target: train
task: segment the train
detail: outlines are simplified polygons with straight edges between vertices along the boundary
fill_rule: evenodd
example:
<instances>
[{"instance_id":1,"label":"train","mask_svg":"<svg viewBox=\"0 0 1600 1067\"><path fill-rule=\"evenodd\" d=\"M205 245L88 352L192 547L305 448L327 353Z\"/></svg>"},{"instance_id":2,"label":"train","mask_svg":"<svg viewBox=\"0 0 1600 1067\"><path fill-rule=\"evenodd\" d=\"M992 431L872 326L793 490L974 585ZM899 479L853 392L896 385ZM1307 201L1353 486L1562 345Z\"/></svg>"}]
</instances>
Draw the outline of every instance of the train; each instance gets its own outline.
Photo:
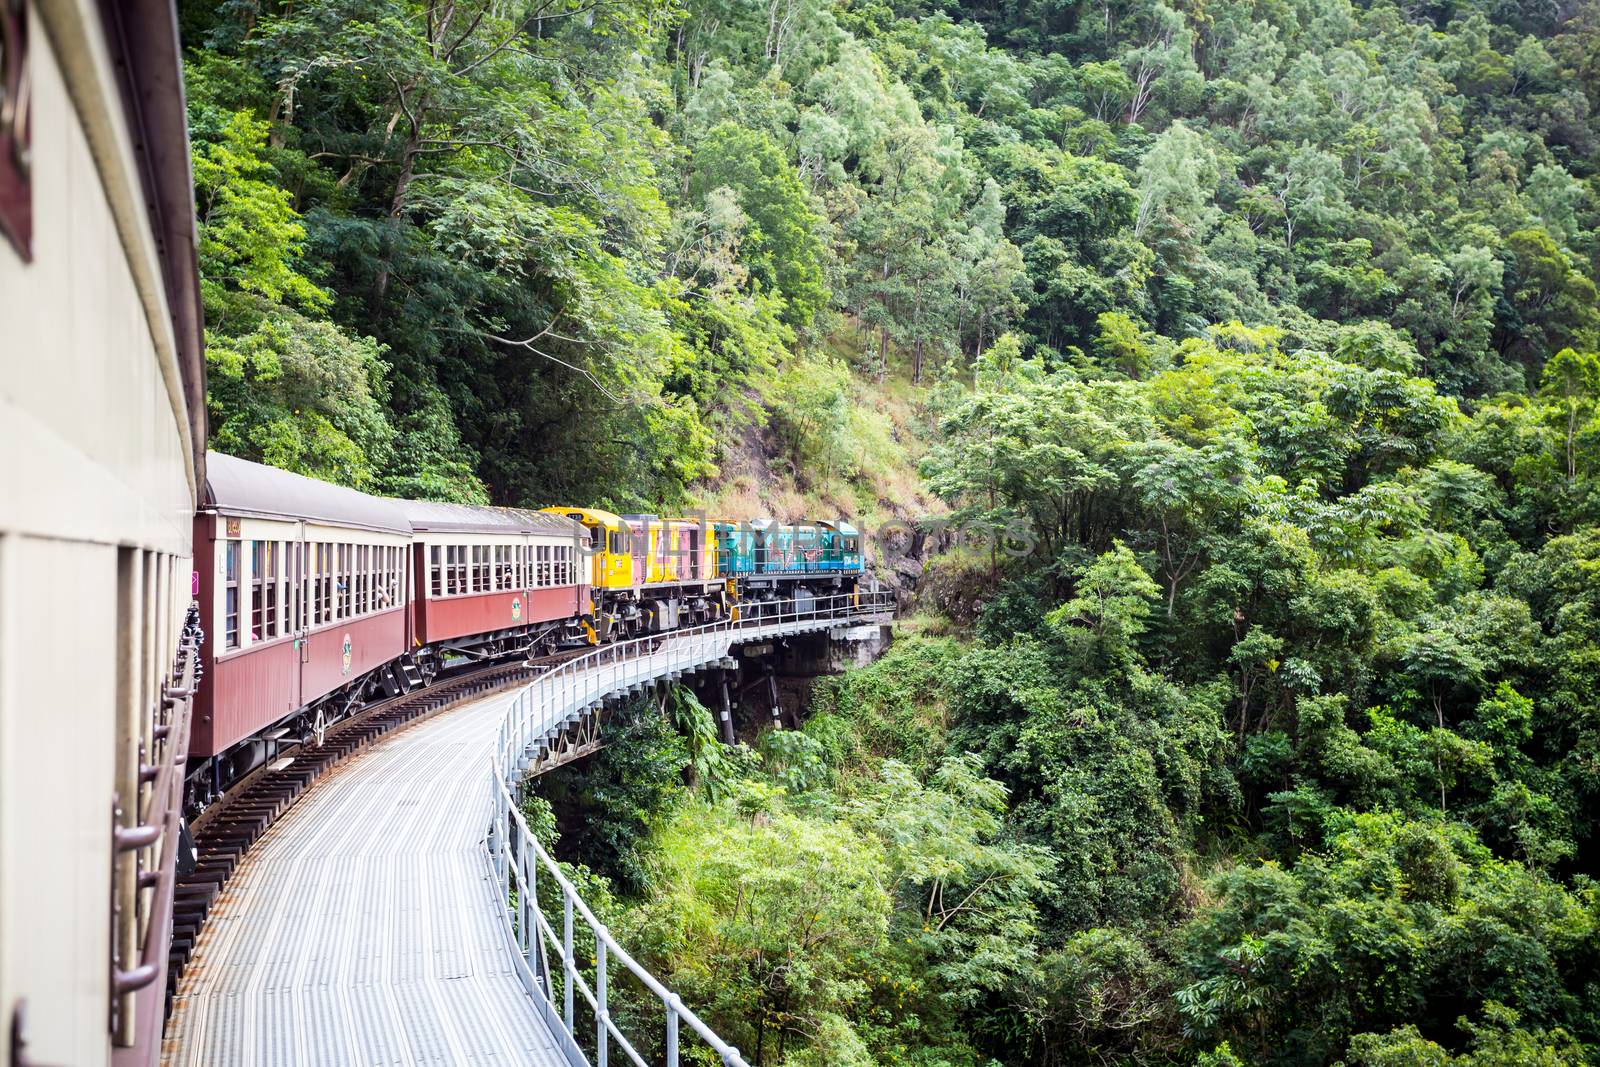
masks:
<instances>
[{"instance_id":1,"label":"train","mask_svg":"<svg viewBox=\"0 0 1600 1067\"><path fill-rule=\"evenodd\" d=\"M194 519L195 590L204 634L185 781L185 811L195 817L237 781L289 745L318 740L329 726L383 700L426 686L442 675L478 664L540 656L807 604L819 597L857 593L863 570L861 533L849 523L618 514L593 507L550 506L539 510L403 500L375 496L223 454L209 453L203 497Z\"/></svg>"},{"instance_id":2,"label":"train","mask_svg":"<svg viewBox=\"0 0 1600 1067\"><path fill-rule=\"evenodd\" d=\"M171 0L128 0L99 4L22 0L0 5L0 444L0 1022L7 1064L146 1065L158 1062L195 657L192 532L206 460L205 383L193 189L177 21Z\"/></svg>"}]
</instances>

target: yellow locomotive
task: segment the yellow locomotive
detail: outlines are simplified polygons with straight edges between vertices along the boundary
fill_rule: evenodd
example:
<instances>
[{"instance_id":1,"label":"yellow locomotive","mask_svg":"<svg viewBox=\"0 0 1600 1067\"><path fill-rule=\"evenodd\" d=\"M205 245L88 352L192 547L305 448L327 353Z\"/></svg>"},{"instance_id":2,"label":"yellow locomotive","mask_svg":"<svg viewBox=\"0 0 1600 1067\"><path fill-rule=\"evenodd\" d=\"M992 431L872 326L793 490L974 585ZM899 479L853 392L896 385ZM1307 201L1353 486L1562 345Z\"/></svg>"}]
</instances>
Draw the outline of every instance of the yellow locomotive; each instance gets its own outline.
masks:
<instances>
[{"instance_id":1,"label":"yellow locomotive","mask_svg":"<svg viewBox=\"0 0 1600 1067\"><path fill-rule=\"evenodd\" d=\"M652 515L621 515L595 508L557 506L542 510L580 522L586 532L586 543L580 548L590 570L591 602L585 623L593 629L591 640L600 641L671 630L721 618L728 609L727 582L716 573L716 558L708 525L703 520L656 517Z\"/></svg>"}]
</instances>

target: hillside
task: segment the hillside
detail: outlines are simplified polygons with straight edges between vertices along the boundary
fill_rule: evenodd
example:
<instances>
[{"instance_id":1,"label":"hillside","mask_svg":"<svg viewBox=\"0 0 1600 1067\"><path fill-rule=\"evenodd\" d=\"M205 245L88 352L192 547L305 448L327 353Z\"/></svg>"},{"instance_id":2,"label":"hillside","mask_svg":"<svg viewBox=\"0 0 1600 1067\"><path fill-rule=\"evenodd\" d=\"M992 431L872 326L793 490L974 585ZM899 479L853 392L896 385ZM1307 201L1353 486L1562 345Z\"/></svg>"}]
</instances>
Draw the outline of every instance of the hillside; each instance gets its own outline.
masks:
<instances>
[{"instance_id":1,"label":"hillside","mask_svg":"<svg viewBox=\"0 0 1600 1067\"><path fill-rule=\"evenodd\" d=\"M380 493L508 503L853 517L866 528L936 514L962 531L936 539L920 615L885 661L823 685L807 725L724 751L692 700L615 723L607 750L563 783L563 849L592 902L650 965L763 1067L1113 1064L1577 1065L1600 1056L1600 585L1600 2L990 2L302 0L183 4L216 447Z\"/></svg>"}]
</instances>

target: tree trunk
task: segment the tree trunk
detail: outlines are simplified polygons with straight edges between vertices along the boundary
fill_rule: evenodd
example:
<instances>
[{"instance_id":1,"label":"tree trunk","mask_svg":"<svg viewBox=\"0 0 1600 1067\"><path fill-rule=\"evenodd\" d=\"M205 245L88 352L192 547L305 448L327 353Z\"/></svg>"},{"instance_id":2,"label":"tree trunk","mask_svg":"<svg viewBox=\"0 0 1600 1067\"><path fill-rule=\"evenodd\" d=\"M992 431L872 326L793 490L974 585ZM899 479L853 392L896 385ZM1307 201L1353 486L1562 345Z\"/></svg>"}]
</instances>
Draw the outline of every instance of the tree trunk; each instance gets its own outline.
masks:
<instances>
[{"instance_id":1,"label":"tree trunk","mask_svg":"<svg viewBox=\"0 0 1600 1067\"><path fill-rule=\"evenodd\" d=\"M388 215L391 225L391 246L383 259L374 283L374 306L380 305L385 298L390 274L390 258L393 250L392 241L394 225L401 219L405 205L405 198L414 175L415 163L419 146L419 131L413 130L402 156L402 163Z\"/></svg>"}]
</instances>

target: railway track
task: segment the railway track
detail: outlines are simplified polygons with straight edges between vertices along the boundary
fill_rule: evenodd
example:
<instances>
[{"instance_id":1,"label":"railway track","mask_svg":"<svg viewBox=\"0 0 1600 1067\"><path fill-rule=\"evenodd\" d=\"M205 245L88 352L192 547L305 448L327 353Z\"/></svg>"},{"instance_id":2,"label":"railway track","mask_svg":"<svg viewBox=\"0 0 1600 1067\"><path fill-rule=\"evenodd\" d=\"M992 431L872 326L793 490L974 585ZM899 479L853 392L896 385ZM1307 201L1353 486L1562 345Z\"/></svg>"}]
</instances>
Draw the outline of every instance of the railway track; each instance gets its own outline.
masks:
<instances>
[{"instance_id":1,"label":"railway track","mask_svg":"<svg viewBox=\"0 0 1600 1067\"><path fill-rule=\"evenodd\" d=\"M320 745L306 743L285 750L278 758L249 774L193 824L196 858L193 869L177 876L173 907L173 931L169 953L167 994L169 1006L205 921L229 879L255 842L315 783L378 740L406 726L463 703L523 683L555 665L587 650L579 649L533 660L495 665L439 679L433 685L383 701L328 729Z\"/></svg>"}]
</instances>

